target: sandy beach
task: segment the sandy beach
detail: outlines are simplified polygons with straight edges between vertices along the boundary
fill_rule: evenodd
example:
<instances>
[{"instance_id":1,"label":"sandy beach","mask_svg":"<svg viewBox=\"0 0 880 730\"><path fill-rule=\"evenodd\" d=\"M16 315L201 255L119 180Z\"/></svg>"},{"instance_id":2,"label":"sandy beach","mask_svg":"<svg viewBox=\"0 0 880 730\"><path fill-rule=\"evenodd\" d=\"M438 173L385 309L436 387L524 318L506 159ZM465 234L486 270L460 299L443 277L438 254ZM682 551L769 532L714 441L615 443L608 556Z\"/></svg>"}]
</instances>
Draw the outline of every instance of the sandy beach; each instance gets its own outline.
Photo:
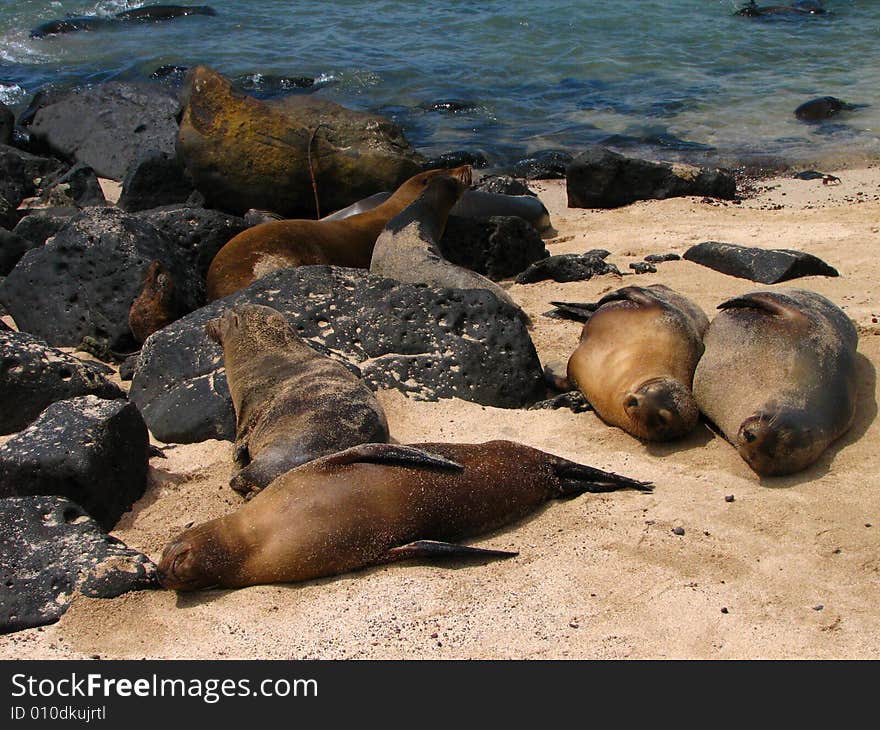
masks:
<instances>
[{"instance_id":1,"label":"sandy beach","mask_svg":"<svg viewBox=\"0 0 880 730\"><path fill-rule=\"evenodd\" d=\"M564 180L530 183L548 208L558 235L546 242L551 255L605 248L621 271L650 253L682 252L699 241L714 240L770 248L793 248L815 254L839 270L840 278L810 277L783 284L815 290L844 308L859 331L859 403L854 427L809 469L790 477L759 479L727 442L703 425L683 441L651 446L603 423L593 412L502 410L458 400L419 403L391 390L379 393L395 441L475 442L503 437L655 484L654 494L620 492L553 502L529 519L473 544L520 551L510 560L448 568L419 563L391 565L304 584L178 594L159 590L128 594L114 600L78 598L57 624L0 637L0 658L369 658L374 659L555 658L880 658L880 429L877 422L877 368L880 361L880 165L869 167L836 171L840 185L783 178L760 181L741 203L694 198L641 202L616 210L567 209ZM230 442L210 442L165 447L166 459L152 458L148 492L122 519L112 534L157 561L165 544L189 525L235 510L242 500L228 485L232 467ZM658 264L657 274L597 277L585 282L503 285L534 321L532 336L542 363L564 363L577 344L580 324L544 316L551 300L593 301L621 285L664 283L696 301L712 317L718 302L760 286L682 260Z\"/></svg>"}]
</instances>

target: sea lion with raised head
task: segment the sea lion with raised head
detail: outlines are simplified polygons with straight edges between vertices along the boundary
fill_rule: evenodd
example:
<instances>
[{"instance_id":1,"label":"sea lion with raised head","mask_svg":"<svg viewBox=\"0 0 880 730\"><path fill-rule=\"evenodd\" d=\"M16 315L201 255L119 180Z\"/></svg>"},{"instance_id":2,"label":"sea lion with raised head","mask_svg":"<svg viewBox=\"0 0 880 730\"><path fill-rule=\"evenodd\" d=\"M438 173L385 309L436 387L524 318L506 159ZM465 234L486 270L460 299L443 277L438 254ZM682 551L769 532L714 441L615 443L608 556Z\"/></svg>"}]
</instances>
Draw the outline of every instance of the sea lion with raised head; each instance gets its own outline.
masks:
<instances>
[{"instance_id":1,"label":"sea lion with raised head","mask_svg":"<svg viewBox=\"0 0 880 730\"><path fill-rule=\"evenodd\" d=\"M486 289L518 311L518 306L503 289L494 282L478 273L452 263L444 258L438 247L438 242L443 234L450 211L466 188L460 179L447 176L439 176L432 179L419 197L388 222L375 244L370 265L370 273L405 282L423 284L434 287L460 289Z\"/></svg>"},{"instance_id":2,"label":"sea lion with raised head","mask_svg":"<svg viewBox=\"0 0 880 730\"><path fill-rule=\"evenodd\" d=\"M129 326L136 341L141 344L151 335L174 321L185 312L185 306L180 300L172 275L160 260L153 260L147 269L142 290L129 309Z\"/></svg>"},{"instance_id":3,"label":"sea lion with raised head","mask_svg":"<svg viewBox=\"0 0 880 730\"><path fill-rule=\"evenodd\" d=\"M245 303L232 308L206 325L207 334L222 346L227 380L237 419L234 459L240 469L230 482L232 487L244 495L262 490L277 476L303 463L362 443L387 441L389 433L384 411L372 391L342 364L316 351L298 336L283 314L272 308Z\"/></svg>"},{"instance_id":4,"label":"sea lion with raised head","mask_svg":"<svg viewBox=\"0 0 880 730\"><path fill-rule=\"evenodd\" d=\"M770 291L755 291L723 302L705 337L705 352L694 375L694 394L702 412L711 419L756 473L767 476L789 474L805 468L815 461L829 444L846 432L854 419L856 403L856 350L859 337L853 324L841 309L816 292L797 289L778 289Z\"/></svg>"},{"instance_id":5,"label":"sea lion with raised head","mask_svg":"<svg viewBox=\"0 0 880 730\"><path fill-rule=\"evenodd\" d=\"M434 177L451 175L467 187L471 180L471 167L465 166L452 170L433 170L419 173L402 184L388 200L373 209L342 220L285 220L262 223L235 236L221 248L212 261L207 276L207 289L209 301L226 296L246 287L258 279L276 270L304 265L325 264L358 268L369 268L374 246L378 237L389 220L398 214L417 198Z\"/></svg>"},{"instance_id":6,"label":"sea lion with raised head","mask_svg":"<svg viewBox=\"0 0 880 730\"><path fill-rule=\"evenodd\" d=\"M697 425L699 411L691 390L694 370L703 352L702 337L708 326L707 316L696 304L662 284L646 287L629 286L610 293L593 305L579 305L586 309L594 308L582 331L578 347L570 357L567 368L568 378L585 396L601 419L639 438L652 441L666 441L685 435Z\"/></svg>"},{"instance_id":7,"label":"sea lion with raised head","mask_svg":"<svg viewBox=\"0 0 880 730\"><path fill-rule=\"evenodd\" d=\"M583 465L507 440L478 444L419 444L408 446L368 443L309 463L287 472L236 512L189 529L166 547L157 572L163 587L184 591L213 587L233 588L265 583L303 581L406 558L436 558L461 556L508 557L516 553L489 551L452 543L495 530L527 516L548 500L627 488L650 491L651 485Z\"/></svg>"}]
</instances>

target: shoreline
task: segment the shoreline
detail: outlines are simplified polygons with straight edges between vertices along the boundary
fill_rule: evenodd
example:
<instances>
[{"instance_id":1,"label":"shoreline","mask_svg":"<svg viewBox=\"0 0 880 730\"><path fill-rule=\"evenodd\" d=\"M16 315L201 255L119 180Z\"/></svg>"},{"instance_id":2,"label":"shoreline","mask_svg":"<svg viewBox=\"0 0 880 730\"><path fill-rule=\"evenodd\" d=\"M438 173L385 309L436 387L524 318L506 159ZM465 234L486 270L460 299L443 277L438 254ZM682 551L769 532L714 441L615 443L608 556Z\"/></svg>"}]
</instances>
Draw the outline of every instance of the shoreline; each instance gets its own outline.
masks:
<instances>
[{"instance_id":1,"label":"shoreline","mask_svg":"<svg viewBox=\"0 0 880 730\"><path fill-rule=\"evenodd\" d=\"M877 369L880 365L880 304L876 284L880 268L880 159L865 167L838 167L839 186L778 176L758 179L742 201L690 198L644 201L613 210L567 209L564 180L529 181L549 210L557 234L544 242L552 255L605 247L622 272L649 253L682 252L698 241L717 240L769 248L795 248L818 256L839 270L840 278L809 277L778 284L816 290L839 304L855 322L860 335L859 406L853 428L807 471L789 477L759 480L728 443L702 426L682 441L649 446L600 421L593 412L503 410L451 398L432 403L410 400L395 391L380 391L393 438L402 443L435 440L467 442L507 438L657 485L653 494L588 495L551 505L524 521L474 542L482 547L520 550L519 558L484 565L443 568L417 563L384 566L308 583L186 594L158 590L128 594L116 599L77 598L59 623L0 637L0 658L639 658L880 658L880 615L874 598L880 581L880 473ZM167 449L167 459L151 459L148 491L111 533L154 559L186 522L206 520L234 509L242 502L229 486L232 444L210 441ZM566 359L576 344L581 324L544 317L551 300L591 301L624 284L664 283L693 299L711 316L722 299L761 287L681 260L658 264L656 274L604 275L584 282L502 285L533 319L532 337L542 364Z\"/></svg>"}]
</instances>

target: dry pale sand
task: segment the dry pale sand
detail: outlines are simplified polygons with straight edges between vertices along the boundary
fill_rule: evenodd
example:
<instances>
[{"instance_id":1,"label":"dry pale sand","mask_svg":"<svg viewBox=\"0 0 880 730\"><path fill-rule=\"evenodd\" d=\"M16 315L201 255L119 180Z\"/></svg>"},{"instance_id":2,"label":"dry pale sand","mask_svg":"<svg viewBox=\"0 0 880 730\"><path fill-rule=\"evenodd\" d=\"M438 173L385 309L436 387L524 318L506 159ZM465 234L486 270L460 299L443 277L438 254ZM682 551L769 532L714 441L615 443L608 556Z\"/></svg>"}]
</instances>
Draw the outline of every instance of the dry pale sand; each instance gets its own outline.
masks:
<instances>
[{"instance_id":1,"label":"dry pale sand","mask_svg":"<svg viewBox=\"0 0 880 730\"><path fill-rule=\"evenodd\" d=\"M166 591L140 592L112 600L78 599L58 624L0 638L0 658L106 657L237 658L880 658L880 498L876 369L880 359L878 278L880 243L880 168L840 171L841 185L825 186L819 181L775 180L759 184L756 195L740 204L684 199L644 202L614 211L567 210L562 181L534 185L551 211L559 236L547 243L551 254L607 248L622 271L648 253L681 252L694 243L711 239L758 246L798 248L820 256L840 270L840 278L803 278L794 285L814 289L841 305L856 322L861 338L859 409L854 427L810 469L792 477L758 480L729 444L703 427L680 443L652 447L604 424L592 413L500 410L461 401L415 402L393 391L380 394L397 441L514 439L563 456L656 483L653 495L623 492L552 503L529 520L481 540L477 544L519 550L519 558L454 568L399 564L300 585L278 585L180 595ZM114 531L120 539L158 559L163 545L191 521L202 521L235 509L241 501L229 487L231 447L226 441L168 448L167 459L152 459L151 488ZM696 300L711 315L719 301L757 286L683 261L660 264L656 274L561 284L550 282L508 288L534 319L533 337L542 362L565 361L578 340L579 324L542 317L551 299L589 301L625 283L665 283Z\"/></svg>"}]
</instances>

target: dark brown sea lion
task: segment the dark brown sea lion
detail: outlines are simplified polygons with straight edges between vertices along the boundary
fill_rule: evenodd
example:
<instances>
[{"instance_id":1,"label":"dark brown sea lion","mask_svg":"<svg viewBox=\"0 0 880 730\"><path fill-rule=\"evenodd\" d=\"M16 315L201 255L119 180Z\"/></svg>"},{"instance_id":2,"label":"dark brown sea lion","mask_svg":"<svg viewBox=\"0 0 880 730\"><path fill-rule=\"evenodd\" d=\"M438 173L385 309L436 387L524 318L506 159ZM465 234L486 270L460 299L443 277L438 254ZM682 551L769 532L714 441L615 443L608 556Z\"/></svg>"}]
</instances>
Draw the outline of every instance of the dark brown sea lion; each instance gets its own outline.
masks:
<instances>
[{"instance_id":1,"label":"dark brown sea lion","mask_svg":"<svg viewBox=\"0 0 880 730\"><path fill-rule=\"evenodd\" d=\"M29 35L33 38L42 38L46 36L82 31L92 31L114 26L120 22L145 22L162 21L192 15L204 15L213 16L217 14L213 8L205 6L151 5L120 12L111 17L91 16L70 17L46 22L32 29Z\"/></svg>"},{"instance_id":2,"label":"dark brown sea lion","mask_svg":"<svg viewBox=\"0 0 880 730\"><path fill-rule=\"evenodd\" d=\"M733 15L745 17L797 16L810 15L823 15L827 12L817 0L800 0L790 5L759 6L755 0L751 0L748 4L736 11Z\"/></svg>"},{"instance_id":3,"label":"dark brown sea lion","mask_svg":"<svg viewBox=\"0 0 880 730\"><path fill-rule=\"evenodd\" d=\"M474 554L502 558L515 554L460 546L449 543L486 533L525 517L550 499L628 488L650 491L650 485L563 459L510 441L494 441L482 444L418 444L411 446L367 444L308 463L286 473L236 512L189 529L166 547L157 573L163 586L175 590L191 590L215 586L232 588L265 583L301 581L342 573L366 566L413 557L438 557Z\"/></svg>"},{"instance_id":4,"label":"dark brown sea lion","mask_svg":"<svg viewBox=\"0 0 880 730\"><path fill-rule=\"evenodd\" d=\"M402 184L388 200L372 210L341 220L328 221L302 220L286 220L263 223L245 231L232 238L216 255L210 266L207 277L208 299L214 300L244 288L263 276L277 270L302 265L325 264L361 268L368 268L376 240L389 220L398 214L417 198L433 178L442 175L451 175L469 186L471 178L471 167L464 166L453 170L433 170L419 173Z\"/></svg>"},{"instance_id":5,"label":"dark brown sea lion","mask_svg":"<svg viewBox=\"0 0 880 730\"><path fill-rule=\"evenodd\" d=\"M237 418L235 458L240 470L229 483L243 495L261 490L280 474L303 463L362 443L388 441L388 427L384 412L372 391L343 365L315 351L298 336L283 314L269 307L247 304L234 307L205 325L209 336L223 347L226 375Z\"/></svg>"},{"instance_id":6,"label":"dark brown sea lion","mask_svg":"<svg viewBox=\"0 0 880 730\"><path fill-rule=\"evenodd\" d=\"M694 375L694 394L702 412L716 424L754 471L761 475L781 475L800 471L815 461L829 444L846 432L853 420L856 406L856 363L857 331L846 314L830 301L815 292L796 289L778 289L770 291L757 291L723 302L705 337L705 352Z\"/></svg>"},{"instance_id":7,"label":"dark brown sea lion","mask_svg":"<svg viewBox=\"0 0 880 730\"><path fill-rule=\"evenodd\" d=\"M143 343L150 335L174 321L184 312L176 292L176 288L170 273L159 260L151 262L147 270L142 291L134 301L129 311L129 326L137 342Z\"/></svg>"},{"instance_id":8,"label":"dark brown sea lion","mask_svg":"<svg viewBox=\"0 0 880 730\"><path fill-rule=\"evenodd\" d=\"M487 289L512 307L519 309L517 305L504 290L494 282L478 273L452 263L444 258L437 244L443 234L450 211L467 186L460 179L440 175L431 180L421 195L399 214L390 220L376 241L370 265L370 273L405 282L424 284L435 287L461 289Z\"/></svg>"},{"instance_id":9,"label":"dark brown sea lion","mask_svg":"<svg viewBox=\"0 0 880 730\"><path fill-rule=\"evenodd\" d=\"M665 441L683 436L696 426L699 412L691 390L694 370L703 352L702 337L709 324L706 316L696 304L663 285L625 287L602 297L583 329L579 345L568 361L568 378L582 392L601 418L639 438L654 441Z\"/></svg>"}]
</instances>

